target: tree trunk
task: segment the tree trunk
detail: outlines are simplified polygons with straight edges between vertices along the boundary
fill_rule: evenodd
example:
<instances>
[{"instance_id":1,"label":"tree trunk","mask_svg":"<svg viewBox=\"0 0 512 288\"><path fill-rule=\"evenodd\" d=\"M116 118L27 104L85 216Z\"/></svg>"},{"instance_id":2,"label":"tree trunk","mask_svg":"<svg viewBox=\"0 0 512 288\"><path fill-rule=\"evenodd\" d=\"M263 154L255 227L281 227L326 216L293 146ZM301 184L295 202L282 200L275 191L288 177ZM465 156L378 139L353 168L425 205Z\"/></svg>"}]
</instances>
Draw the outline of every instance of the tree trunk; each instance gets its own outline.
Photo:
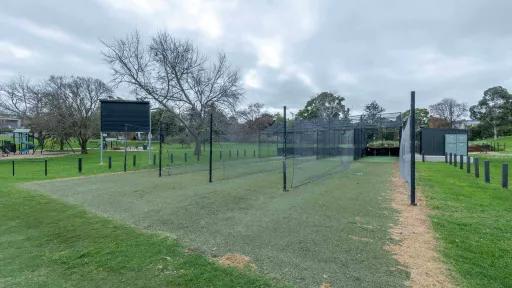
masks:
<instances>
[{"instance_id":1,"label":"tree trunk","mask_svg":"<svg viewBox=\"0 0 512 288\"><path fill-rule=\"evenodd\" d=\"M194 137L195 146L194 151L194 155L199 156L201 153L201 142L199 138L200 137Z\"/></svg>"},{"instance_id":2,"label":"tree trunk","mask_svg":"<svg viewBox=\"0 0 512 288\"><path fill-rule=\"evenodd\" d=\"M81 155L82 154L88 154L87 145L88 139L82 139L80 142Z\"/></svg>"}]
</instances>

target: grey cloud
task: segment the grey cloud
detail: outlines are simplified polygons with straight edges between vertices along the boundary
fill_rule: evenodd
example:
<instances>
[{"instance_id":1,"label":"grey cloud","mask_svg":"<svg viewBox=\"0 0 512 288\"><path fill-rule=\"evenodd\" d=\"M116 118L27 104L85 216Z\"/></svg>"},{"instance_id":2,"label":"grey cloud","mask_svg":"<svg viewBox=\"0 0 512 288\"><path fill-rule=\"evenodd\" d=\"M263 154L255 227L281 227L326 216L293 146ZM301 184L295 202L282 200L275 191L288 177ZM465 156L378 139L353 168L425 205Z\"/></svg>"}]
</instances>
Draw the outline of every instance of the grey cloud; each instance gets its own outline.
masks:
<instances>
[{"instance_id":1,"label":"grey cloud","mask_svg":"<svg viewBox=\"0 0 512 288\"><path fill-rule=\"evenodd\" d=\"M19 46L33 52L26 58L0 55L0 80L4 81L17 74L23 74L36 79L46 78L49 74L83 74L109 79L110 69L102 60L100 39L107 40L123 36L136 29L147 35L166 28L179 37L192 39L207 53L212 55L222 49L227 53L233 66L238 67L242 74L255 73L259 80L259 87L246 87L246 102L262 102L275 111L285 104L293 109L299 109L309 97L321 90L335 91L347 98L347 105L354 111L361 111L363 105L375 99L389 111L401 111L407 109L408 92L413 89L417 90L419 105L426 106L444 97L452 97L471 104L477 101L486 88L496 85L512 86L512 38L510 13L512 6L510 1L384 1L235 1L208 3L208 15L201 17L204 8L188 6L187 1L153 1L165 5L161 10L135 6L135 2L114 0L96 1L22 1L8 0L1 3L0 11L0 52ZM69 40L36 35L23 27L24 20L43 29L59 31ZM208 30L208 16L221 31L218 35ZM120 90L118 94L126 94L127 88Z\"/></svg>"}]
</instances>

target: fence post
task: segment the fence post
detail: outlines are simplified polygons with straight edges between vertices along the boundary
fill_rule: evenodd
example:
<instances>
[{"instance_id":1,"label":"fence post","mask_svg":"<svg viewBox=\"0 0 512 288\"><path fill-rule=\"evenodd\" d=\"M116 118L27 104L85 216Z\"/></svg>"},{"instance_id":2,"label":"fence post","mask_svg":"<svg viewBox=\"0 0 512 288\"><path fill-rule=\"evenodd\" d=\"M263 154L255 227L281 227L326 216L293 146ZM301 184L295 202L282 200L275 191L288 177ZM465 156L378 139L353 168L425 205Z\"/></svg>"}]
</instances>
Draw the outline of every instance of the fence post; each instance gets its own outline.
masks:
<instances>
[{"instance_id":1,"label":"fence post","mask_svg":"<svg viewBox=\"0 0 512 288\"><path fill-rule=\"evenodd\" d=\"M503 163L502 166L502 187L506 189L508 189L508 163Z\"/></svg>"},{"instance_id":2,"label":"fence post","mask_svg":"<svg viewBox=\"0 0 512 288\"><path fill-rule=\"evenodd\" d=\"M78 158L78 172L81 173L82 173L82 158Z\"/></svg>"},{"instance_id":3,"label":"fence post","mask_svg":"<svg viewBox=\"0 0 512 288\"><path fill-rule=\"evenodd\" d=\"M170 163L173 164L174 160L173 153L171 153L170 158Z\"/></svg>"},{"instance_id":4,"label":"fence post","mask_svg":"<svg viewBox=\"0 0 512 288\"><path fill-rule=\"evenodd\" d=\"M156 153L154 153L153 156L153 166L157 165L156 164Z\"/></svg>"},{"instance_id":5,"label":"fence post","mask_svg":"<svg viewBox=\"0 0 512 288\"><path fill-rule=\"evenodd\" d=\"M445 163L448 163L448 154L449 153L445 152Z\"/></svg>"},{"instance_id":6,"label":"fence post","mask_svg":"<svg viewBox=\"0 0 512 288\"><path fill-rule=\"evenodd\" d=\"M474 170L476 171L474 171L476 179L477 178L479 178L479 158L474 158L473 162L474 166Z\"/></svg>"},{"instance_id":7,"label":"fence post","mask_svg":"<svg viewBox=\"0 0 512 288\"><path fill-rule=\"evenodd\" d=\"M464 160L462 153L460 156L459 162L461 171L462 169L463 171L463 166L464 162L463 164Z\"/></svg>"},{"instance_id":8,"label":"fence post","mask_svg":"<svg viewBox=\"0 0 512 288\"><path fill-rule=\"evenodd\" d=\"M47 163L47 159L45 159L44 162L44 175L47 176L48 174L48 170L47 167L48 169Z\"/></svg>"},{"instance_id":9,"label":"fence post","mask_svg":"<svg viewBox=\"0 0 512 288\"><path fill-rule=\"evenodd\" d=\"M468 155L467 154L466 161L466 170L468 174L471 173L471 157Z\"/></svg>"},{"instance_id":10,"label":"fence post","mask_svg":"<svg viewBox=\"0 0 512 288\"><path fill-rule=\"evenodd\" d=\"M484 160L484 178L486 183L490 183L490 164L489 160Z\"/></svg>"},{"instance_id":11,"label":"fence post","mask_svg":"<svg viewBox=\"0 0 512 288\"><path fill-rule=\"evenodd\" d=\"M256 155L256 152L254 148L253 152L253 156L255 159Z\"/></svg>"},{"instance_id":12,"label":"fence post","mask_svg":"<svg viewBox=\"0 0 512 288\"><path fill-rule=\"evenodd\" d=\"M210 115L209 140L209 181L211 184L212 180L213 160L213 111Z\"/></svg>"},{"instance_id":13,"label":"fence post","mask_svg":"<svg viewBox=\"0 0 512 288\"><path fill-rule=\"evenodd\" d=\"M112 158L113 157L109 156L108 161L108 169L110 170L112 167Z\"/></svg>"},{"instance_id":14,"label":"fence post","mask_svg":"<svg viewBox=\"0 0 512 288\"><path fill-rule=\"evenodd\" d=\"M134 154L133 157L133 167L136 167L136 154Z\"/></svg>"},{"instance_id":15,"label":"fence post","mask_svg":"<svg viewBox=\"0 0 512 288\"><path fill-rule=\"evenodd\" d=\"M423 152L422 155L422 162L425 162L425 156Z\"/></svg>"},{"instance_id":16,"label":"fence post","mask_svg":"<svg viewBox=\"0 0 512 288\"><path fill-rule=\"evenodd\" d=\"M187 162L187 154L185 151L184 156L184 161Z\"/></svg>"},{"instance_id":17,"label":"fence post","mask_svg":"<svg viewBox=\"0 0 512 288\"><path fill-rule=\"evenodd\" d=\"M453 163L455 168L456 166L457 168L457 155L455 152L454 156L454 160L453 158L454 162L455 163Z\"/></svg>"},{"instance_id":18,"label":"fence post","mask_svg":"<svg viewBox=\"0 0 512 288\"><path fill-rule=\"evenodd\" d=\"M452 157L453 157L452 153L449 153L449 165L452 165Z\"/></svg>"},{"instance_id":19,"label":"fence post","mask_svg":"<svg viewBox=\"0 0 512 288\"><path fill-rule=\"evenodd\" d=\"M222 150L220 150L219 153L219 160L222 160Z\"/></svg>"}]
</instances>

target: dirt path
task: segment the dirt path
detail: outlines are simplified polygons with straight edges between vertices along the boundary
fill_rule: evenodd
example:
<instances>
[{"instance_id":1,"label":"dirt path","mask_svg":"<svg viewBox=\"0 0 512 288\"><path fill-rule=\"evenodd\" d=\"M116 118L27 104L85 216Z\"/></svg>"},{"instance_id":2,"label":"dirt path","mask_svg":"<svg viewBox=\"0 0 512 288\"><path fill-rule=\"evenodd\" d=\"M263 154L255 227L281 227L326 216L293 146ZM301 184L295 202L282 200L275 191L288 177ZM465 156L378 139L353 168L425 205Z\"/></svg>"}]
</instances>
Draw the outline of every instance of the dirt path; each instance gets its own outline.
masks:
<instances>
[{"instance_id":1,"label":"dirt path","mask_svg":"<svg viewBox=\"0 0 512 288\"><path fill-rule=\"evenodd\" d=\"M455 287L452 280L450 279L448 270L442 261L437 251L437 241L435 238L428 215L429 211L425 204L421 191L417 191L417 206L409 206L407 184L400 178L398 165L396 164L393 169L392 186L393 190L392 199L392 206L399 211L399 222L391 228L392 237L398 242L386 248L392 252L397 260L406 267L411 272L410 286L414 288L433 287Z\"/></svg>"}]
</instances>

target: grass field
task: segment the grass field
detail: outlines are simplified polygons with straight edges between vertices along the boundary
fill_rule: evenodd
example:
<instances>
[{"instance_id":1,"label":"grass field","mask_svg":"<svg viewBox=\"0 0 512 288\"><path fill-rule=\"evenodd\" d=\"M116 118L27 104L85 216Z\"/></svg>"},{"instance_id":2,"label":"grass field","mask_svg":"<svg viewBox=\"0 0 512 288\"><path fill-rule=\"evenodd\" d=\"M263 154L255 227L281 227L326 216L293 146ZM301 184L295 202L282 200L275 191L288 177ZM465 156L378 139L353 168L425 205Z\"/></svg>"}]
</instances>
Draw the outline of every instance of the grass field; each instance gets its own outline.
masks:
<instances>
[{"instance_id":1,"label":"grass field","mask_svg":"<svg viewBox=\"0 0 512 288\"><path fill-rule=\"evenodd\" d=\"M255 173L209 184L204 181L206 172L200 171L174 176L159 178L150 171L144 171L23 184L24 189L30 189L81 207L119 222L129 224L145 231L162 233L207 256L214 257L230 253L239 253L252 258L259 272L272 279L277 278L301 287L317 287L324 282L330 282L333 286L402 287L409 276L383 247L389 242L388 226L394 222L394 211L390 208L388 184L392 166L390 158L369 158L353 164L351 169L340 172L313 183L285 192L281 191L282 174L270 172ZM323 159L316 162L321 169Z\"/></svg>"},{"instance_id":2,"label":"grass field","mask_svg":"<svg viewBox=\"0 0 512 288\"><path fill-rule=\"evenodd\" d=\"M473 141L470 142L470 145L482 144L486 144L499 143L500 145L500 152L510 152L512 151L512 136L505 136L501 137L498 137L498 139L490 138L481 140ZM502 151L504 145L505 149Z\"/></svg>"},{"instance_id":3,"label":"grass field","mask_svg":"<svg viewBox=\"0 0 512 288\"><path fill-rule=\"evenodd\" d=\"M433 227L441 242L441 253L455 272L456 279L463 287L512 287L512 235L512 191L501 188L499 175L501 163L510 159L494 157L491 160L491 184L485 184L483 180L483 166L480 167L481 176L478 180L472 174L467 174L465 169L461 170L442 163L418 163L419 184L428 201L428 205L432 210L431 218Z\"/></svg>"}]
</instances>

